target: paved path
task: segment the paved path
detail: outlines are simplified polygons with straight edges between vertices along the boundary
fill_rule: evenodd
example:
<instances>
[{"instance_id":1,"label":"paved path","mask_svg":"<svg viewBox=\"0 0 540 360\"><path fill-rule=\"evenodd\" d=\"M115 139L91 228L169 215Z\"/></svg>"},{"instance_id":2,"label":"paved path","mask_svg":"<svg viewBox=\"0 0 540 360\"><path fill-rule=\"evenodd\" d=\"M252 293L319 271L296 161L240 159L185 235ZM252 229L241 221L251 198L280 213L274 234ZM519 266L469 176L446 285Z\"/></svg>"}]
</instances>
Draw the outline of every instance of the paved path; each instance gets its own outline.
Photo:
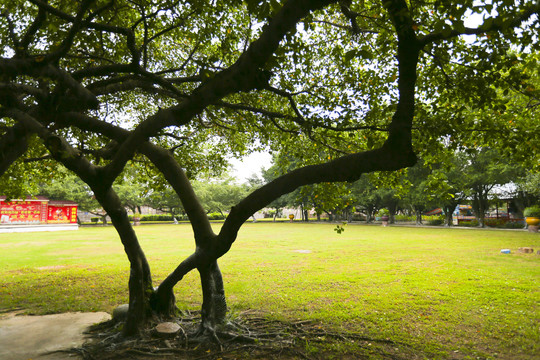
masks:
<instances>
[{"instance_id":1,"label":"paved path","mask_svg":"<svg viewBox=\"0 0 540 360\"><path fill-rule=\"evenodd\" d=\"M50 360L77 359L71 354L59 353L43 355L48 352L80 346L85 340L83 333L90 325L110 319L110 314L103 312L95 313L69 313L40 316L18 316L14 313L0 317L0 360Z\"/></svg>"}]
</instances>

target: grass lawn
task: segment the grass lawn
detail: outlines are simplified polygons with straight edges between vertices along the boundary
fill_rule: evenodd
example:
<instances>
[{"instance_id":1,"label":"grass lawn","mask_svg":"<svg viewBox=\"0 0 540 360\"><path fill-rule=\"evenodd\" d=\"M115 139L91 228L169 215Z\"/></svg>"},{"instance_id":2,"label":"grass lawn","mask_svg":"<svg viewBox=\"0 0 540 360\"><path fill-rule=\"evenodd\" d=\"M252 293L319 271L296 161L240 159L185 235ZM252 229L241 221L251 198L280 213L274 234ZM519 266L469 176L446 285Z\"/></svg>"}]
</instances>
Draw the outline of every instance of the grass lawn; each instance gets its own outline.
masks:
<instances>
[{"instance_id":1,"label":"grass lawn","mask_svg":"<svg viewBox=\"0 0 540 360\"><path fill-rule=\"evenodd\" d=\"M248 223L242 228L238 240L220 262L232 316L248 309L259 311L267 317L285 320L312 319L326 329L359 333L370 338L393 340L392 351L404 358L477 359L540 359L540 255L518 253L517 248L527 246L540 250L540 235L521 231L396 227L349 225L344 233L338 235L331 224ZM116 305L127 302L128 262L113 227L93 227L66 232L0 234L0 310L24 309L28 313L41 314L71 311L111 311ZM142 225L136 229L148 258L157 284L194 248L190 225ZM375 343L349 344L325 342L305 345L308 353L331 351L335 354L354 352L373 358L385 358L375 348L382 345ZM193 309L200 307L201 297L198 274L192 271L176 288L178 307ZM512 254L500 254L502 248L511 248Z\"/></svg>"}]
</instances>

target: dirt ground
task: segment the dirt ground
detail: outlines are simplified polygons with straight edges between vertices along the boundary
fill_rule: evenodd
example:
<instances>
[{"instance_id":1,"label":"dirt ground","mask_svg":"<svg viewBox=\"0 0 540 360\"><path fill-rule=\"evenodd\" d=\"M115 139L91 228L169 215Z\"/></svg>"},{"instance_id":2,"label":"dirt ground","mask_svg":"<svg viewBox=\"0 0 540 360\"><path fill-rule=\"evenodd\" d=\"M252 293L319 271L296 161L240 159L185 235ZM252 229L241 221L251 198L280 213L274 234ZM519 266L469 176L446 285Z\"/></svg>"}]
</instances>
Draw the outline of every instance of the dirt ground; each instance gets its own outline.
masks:
<instances>
[{"instance_id":1,"label":"dirt ground","mask_svg":"<svg viewBox=\"0 0 540 360\"><path fill-rule=\"evenodd\" d=\"M91 325L110 319L110 314L103 312L94 313L68 313L40 316L21 316L16 313L3 314L0 318L0 360L51 360L78 359L74 355L60 352L50 353L55 351L68 349L82 345L85 339L84 331Z\"/></svg>"}]
</instances>

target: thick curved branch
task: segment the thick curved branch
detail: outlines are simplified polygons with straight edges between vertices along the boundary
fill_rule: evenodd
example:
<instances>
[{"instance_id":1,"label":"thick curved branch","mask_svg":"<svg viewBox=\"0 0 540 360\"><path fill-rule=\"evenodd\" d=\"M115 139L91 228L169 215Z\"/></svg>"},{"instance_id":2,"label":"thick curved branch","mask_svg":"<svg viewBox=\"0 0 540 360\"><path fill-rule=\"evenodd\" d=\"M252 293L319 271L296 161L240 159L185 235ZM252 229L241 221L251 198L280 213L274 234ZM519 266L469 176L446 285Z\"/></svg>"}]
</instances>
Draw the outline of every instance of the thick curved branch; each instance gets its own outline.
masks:
<instances>
[{"instance_id":1,"label":"thick curved branch","mask_svg":"<svg viewBox=\"0 0 540 360\"><path fill-rule=\"evenodd\" d=\"M12 164L26 152L28 148L27 138L32 132L28 131L22 123L18 123L6 130L5 134L0 139L0 176L2 176Z\"/></svg>"},{"instance_id":2,"label":"thick curved branch","mask_svg":"<svg viewBox=\"0 0 540 360\"><path fill-rule=\"evenodd\" d=\"M10 83L5 83L1 82L0 85L0 92L8 92L12 95L23 95L23 94L35 96L37 98L44 98L48 95L45 91L29 85Z\"/></svg>"},{"instance_id":3,"label":"thick curved branch","mask_svg":"<svg viewBox=\"0 0 540 360\"><path fill-rule=\"evenodd\" d=\"M13 77L21 75L27 75L36 78L50 78L58 82L63 86L67 88L72 92L73 96L77 98L77 104L85 108L97 109L99 103L96 97L81 84L74 79L69 73L54 66L43 62L43 58L37 57L35 58L18 59L12 58L13 59L0 58L0 71L4 74Z\"/></svg>"}]
</instances>

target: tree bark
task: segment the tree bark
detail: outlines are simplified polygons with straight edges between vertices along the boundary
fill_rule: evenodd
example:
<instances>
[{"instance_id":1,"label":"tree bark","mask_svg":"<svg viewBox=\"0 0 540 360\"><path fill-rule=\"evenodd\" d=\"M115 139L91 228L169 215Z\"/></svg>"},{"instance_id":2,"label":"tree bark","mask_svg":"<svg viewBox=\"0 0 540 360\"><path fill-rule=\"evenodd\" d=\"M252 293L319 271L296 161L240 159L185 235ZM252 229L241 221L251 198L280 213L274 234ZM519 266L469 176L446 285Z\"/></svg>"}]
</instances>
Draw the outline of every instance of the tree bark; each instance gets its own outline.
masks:
<instances>
[{"instance_id":1,"label":"tree bark","mask_svg":"<svg viewBox=\"0 0 540 360\"><path fill-rule=\"evenodd\" d=\"M201 325L200 332L204 333L208 331L214 331L216 325L224 324L225 320L227 307L222 276L217 261L214 261L206 266L199 268L203 297L203 301L201 309Z\"/></svg>"},{"instance_id":2,"label":"tree bark","mask_svg":"<svg viewBox=\"0 0 540 360\"><path fill-rule=\"evenodd\" d=\"M453 212L458 204L455 200L454 202L448 203L442 206L445 213L445 226L448 227L453 226Z\"/></svg>"},{"instance_id":3,"label":"tree bark","mask_svg":"<svg viewBox=\"0 0 540 360\"><path fill-rule=\"evenodd\" d=\"M415 215L415 224L418 226L423 225L422 217L422 213L420 209L416 208L414 209Z\"/></svg>"},{"instance_id":4,"label":"tree bark","mask_svg":"<svg viewBox=\"0 0 540 360\"><path fill-rule=\"evenodd\" d=\"M130 336L137 335L151 314L150 299L154 290L153 291L150 269L147 260L130 223L127 213L120 200L112 188L102 189L95 183L90 184L98 201L110 217L113 224L119 235L130 263L129 292L129 308L125 325L123 331L124 335Z\"/></svg>"}]
</instances>

